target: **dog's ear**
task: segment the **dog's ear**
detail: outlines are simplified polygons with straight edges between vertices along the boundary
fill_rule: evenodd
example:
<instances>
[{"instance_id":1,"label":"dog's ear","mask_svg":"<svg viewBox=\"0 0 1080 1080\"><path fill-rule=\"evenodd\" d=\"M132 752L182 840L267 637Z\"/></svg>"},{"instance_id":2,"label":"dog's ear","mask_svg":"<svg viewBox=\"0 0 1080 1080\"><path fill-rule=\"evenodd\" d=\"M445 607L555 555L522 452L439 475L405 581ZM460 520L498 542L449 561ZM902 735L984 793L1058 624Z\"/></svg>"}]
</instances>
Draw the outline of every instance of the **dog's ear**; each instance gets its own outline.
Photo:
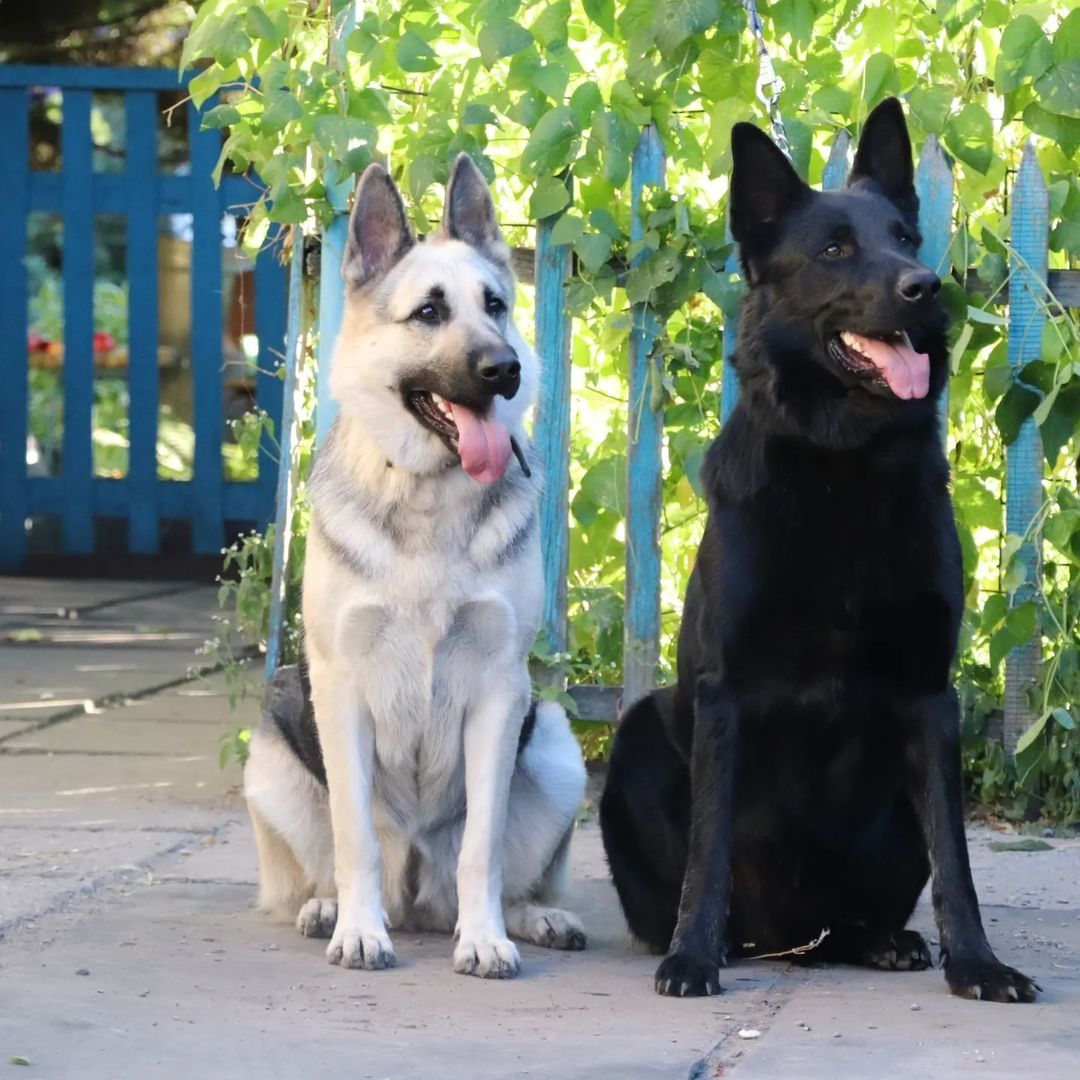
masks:
<instances>
[{"instance_id":1,"label":"dog's ear","mask_svg":"<svg viewBox=\"0 0 1080 1080\"><path fill-rule=\"evenodd\" d=\"M868 116L858 146L853 166L848 179L848 187L869 182L898 207L904 215L915 221L918 215L918 200L914 185L914 174L911 144L901 104L894 96L881 102Z\"/></svg>"},{"instance_id":2,"label":"dog's ear","mask_svg":"<svg viewBox=\"0 0 1080 1080\"><path fill-rule=\"evenodd\" d=\"M352 287L359 288L391 269L411 248L415 240L408 224L404 205L393 180L382 165L375 163L368 166L358 181L349 222L348 238L343 265L343 276Z\"/></svg>"},{"instance_id":3,"label":"dog's ear","mask_svg":"<svg viewBox=\"0 0 1080 1080\"><path fill-rule=\"evenodd\" d=\"M486 179L468 153L461 153L455 161L448 185L442 226L444 234L450 238L460 240L474 247L496 262L505 265L509 263L509 251L498 225L493 201Z\"/></svg>"},{"instance_id":4,"label":"dog's ear","mask_svg":"<svg viewBox=\"0 0 1080 1080\"><path fill-rule=\"evenodd\" d=\"M788 159L765 133L750 123L737 123L731 131L733 166L730 195L730 224L733 237L739 242L742 261L749 281L754 282L753 272L750 264L755 241L767 241L774 231L776 224L810 194L810 190L798 175Z\"/></svg>"}]
</instances>

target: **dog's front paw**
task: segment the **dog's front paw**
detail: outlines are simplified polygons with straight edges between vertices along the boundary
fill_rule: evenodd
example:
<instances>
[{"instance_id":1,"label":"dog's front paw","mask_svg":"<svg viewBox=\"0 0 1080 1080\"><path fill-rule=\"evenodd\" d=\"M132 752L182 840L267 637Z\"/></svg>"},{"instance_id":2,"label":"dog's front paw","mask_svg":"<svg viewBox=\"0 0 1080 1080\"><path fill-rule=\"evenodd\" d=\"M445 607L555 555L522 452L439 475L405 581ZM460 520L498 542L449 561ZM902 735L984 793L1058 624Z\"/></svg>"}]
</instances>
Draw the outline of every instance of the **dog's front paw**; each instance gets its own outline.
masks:
<instances>
[{"instance_id":1,"label":"dog's front paw","mask_svg":"<svg viewBox=\"0 0 1080 1080\"><path fill-rule=\"evenodd\" d=\"M1007 1003L1020 1002L1028 1003L1033 1002L1040 987L1029 977L991 957L987 959L950 959L945 962L945 975L948 986L954 995L974 999Z\"/></svg>"},{"instance_id":2,"label":"dog's front paw","mask_svg":"<svg viewBox=\"0 0 1080 1080\"><path fill-rule=\"evenodd\" d=\"M338 910L337 900L313 898L305 902L300 909L296 922L297 928L303 936L313 938L324 938L331 937L336 926Z\"/></svg>"},{"instance_id":3,"label":"dog's front paw","mask_svg":"<svg viewBox=\"0 0 1080 1080\"><path fill-rule=\"evenodd\" d=\"M347 926L339 919L326 953L328 961L346 968L356 969L377 970L396 966L397 960L393 946L385 930L372 929L366 932L355 926Z\"/></svg>"},{"instance_id":4,"label":"dog's front paw","mask_svg":"<svg viewBox=\"0 0 1080 1080\"><path fill-rule=\"evenodd\" d=\"M514 944L505 937L479 935L475 937L462 936L454 949L453 962L455 972L487 978L508 979L519 975L521 964L519 954Z\"/></svg>"},{"instance_id":5,"label":"dog's front paw","mask_svg":"<svg viewBox=\"0 0 1080 1080\"><path fill-rule=\"evenodd\" d=\"M710 996L722 993L719 981L719 966L712 961L686 953L676 952L666 957L658 967L655 979L655 991L661 995L682 997L693 996Z\"/></svg>"}]
</instances>

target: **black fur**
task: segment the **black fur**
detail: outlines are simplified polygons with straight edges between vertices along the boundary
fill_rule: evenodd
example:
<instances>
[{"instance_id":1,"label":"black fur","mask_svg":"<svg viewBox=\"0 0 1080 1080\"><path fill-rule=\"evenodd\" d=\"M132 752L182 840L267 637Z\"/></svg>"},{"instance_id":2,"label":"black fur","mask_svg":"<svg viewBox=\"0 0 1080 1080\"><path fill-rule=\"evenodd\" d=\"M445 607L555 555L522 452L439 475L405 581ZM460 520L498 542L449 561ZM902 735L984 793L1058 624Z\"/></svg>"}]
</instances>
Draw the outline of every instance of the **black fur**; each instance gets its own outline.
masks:
<instances>
[{"instance_id":1,"label":"black fur","mask_svg":"<svg viewBox=\"0 0 1080 1080\"><path fill-rule=\"evenodd\" d=\"M272 726L281 736L299 761L323 787L327 786L326 772L315 720L306 660L302 657L299 665L287 665L277 669L267 685L263 707L263 723ZM535 727L537 702L533 701L525 717L519 736L517 751L518 758L531 739Z\"/></svg>"},{"instance_id":2,"label":"black fur","mask_svg":"<svg viewBox=\"0 0 1080 1080\"><path fill-rule=\"evenodd\" d=\"M748 280L735 359L743 393L734 414L708 453L702 473L711 511L689 587L678 641L678 683L633 705L617 731L600 818L611 871L631 930L665 957L655 976L658 992L679 995L716 993L726 957L788 950L830 933L808 957L890 968L920 968L931 962L925 941L903 928L931 871L945 975L953 993L997 1000L1033 1000L1035 984L995 959L983 932L964 838L957 702L950 675L963 605L961 566L936 411L947 373L946 322L933 275L916 260L917 199L913 188L910 145L898 102L885 102L868 119L847 191L813 193L763 133L743 124L733 130L732 225ZM836 359L828 343L842 329L877 337L902 329L931 360L930 393L902 401L884 385L856 376ZM908 280L918 281L917 302L899 292Z\"/></svg>"}]
</instances>

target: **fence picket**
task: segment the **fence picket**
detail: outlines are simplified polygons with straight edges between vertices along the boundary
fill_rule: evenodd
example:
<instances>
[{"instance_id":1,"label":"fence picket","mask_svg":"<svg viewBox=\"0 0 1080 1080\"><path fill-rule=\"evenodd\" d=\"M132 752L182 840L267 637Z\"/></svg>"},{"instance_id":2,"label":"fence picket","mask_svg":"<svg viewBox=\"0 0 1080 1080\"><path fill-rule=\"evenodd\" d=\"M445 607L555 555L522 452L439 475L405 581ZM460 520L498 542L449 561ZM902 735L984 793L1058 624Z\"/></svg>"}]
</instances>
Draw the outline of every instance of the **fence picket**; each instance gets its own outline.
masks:
<instances>
[{"instance_id":1,"label":"fence picket","mask_svg":"<svg viewBox=\"0 0 1080 1080\"><path fill-rule=\"evenodd\" d=\"M1046 320L1049 212L1047 187L1032 142L1024 150L1013 195L1011 221L1008 358L1014 374L1041 356L1043 328ZM1026 539L1016 556L1024 569L1024 581L1012 599L1013 606L1037 599L1041 560L1041 536L1034 526L1042 501L1043 456L1037 424L1030 416L1022 423L1018 439L1006 449L1006 531ZM1028 643L1013 650L1007 658L1004 715L1004 740L1007 753L1012 753L1021 734L1033 719L1027 701L1027 691L1037 683L1041 651L1038 632Z\"/></svg>"},{"instance_id":2,"label":"fence picket","mask_svg":"<svg viewBox=\"0 0 1080 1080\"><path fill-rule=\"evenodd\" d=\"M157 460L157 438L159 403L158 324L158 276L157 95L153 90L130 91L126 96L127 136L127 261L129 332L128 352L129 426L128 485L129 499L129 550L134 554L157 554L159 547L159 528Z\"/></svg>"},{"instance_id":3,"label":"fence picket","mask_svg":"<svg viewBox=\"0 0 1080 1080\"><path fill-rule=\"evenodd\" d=\"M626 545L626 594L624 640L624 709L654 687L659 656L660 600L660 552L659 531L662 481L661 470L663 407L653 403L663 398L657 383L661 374L651 351L663 328L647 304L634 305L630 349L628 415ZM640 240L645 232L637 211L645 185L663 187L665 180L665 150L654 124L643 129L632 158L632 240Z\"/></svg>"},{"instance_id":4,"label":"fence picket","mask_svg":"<svg viewBox=\"0 0 1080 1080\"><path fill-rule=\"evenodd\" d=\"M822 190L839 190L845 186L850 167L850 148L851 140L850 135L846 129L840 128L835 137L822 175Z\"/></svg>"},{"instance_id":5,"label":"fence picket","mask_svg":"<svg viewBox=\"0 0 1080 1080\"><path fill-rule=\"evenodd\" d=\"M0 291L0 468L0 572L19 570L25 556L27 545L25 522L29 511L26 471L28 362L27 351L27 274L25 258L27 248L29 112L27 86L0 87L0 115L4 116L5 135L10 141L10 150L0 155L0 264L3 268L4 286Z\"/></svg>"},{"instance_id":6,"label":"fence picket","mask_svg":"<svg viewBox=\"0 0 1080 1080\"><path fill-rule=\"evenodd\" d=\"M542 362L543 375L535 424L535 440L543 474L540 518L545 588L542 627L548 649L554 652L564 652L567 642L567 589L569 541L568 516L570 442L570 377L572 328L564 297L564 286L571 269L571 248L551 243L555 219L547 219L538 223L535 258L536 348Z\"/></svg>"},{"instance_id":7,"label":"fence picket","mask_svg":"<svg viewBox=\"0 0 1080 1080\"><path fill-rule=\"evenodd\" d=\"M62 154L63 253L62 258L64 345L63 378L64 395L62 472L64 493L62 532L65 551L79 555L92 553L94 541L92 509L92 412L94 396L94 364L93 343L94 321L94 242L92 189L91 90L69 90L63 95Z\"/></svg>"},{"instance_id":8,"label":"fence picket","mask_svg":"<svg viewBox=\"0 0 1080 1080\"><path fill-rule=\"evenodd\" d=\"M954 183L952 170L936 135L930 134L924 143L916 174L916 187L919 200L919 228L923 238L919 253L921 260L944 279L950 269L949 250L951 241ZM949 401L949 389L947 381L939 403L939 420L943 442L947 436Z\"/></svg>"}]
</instances>

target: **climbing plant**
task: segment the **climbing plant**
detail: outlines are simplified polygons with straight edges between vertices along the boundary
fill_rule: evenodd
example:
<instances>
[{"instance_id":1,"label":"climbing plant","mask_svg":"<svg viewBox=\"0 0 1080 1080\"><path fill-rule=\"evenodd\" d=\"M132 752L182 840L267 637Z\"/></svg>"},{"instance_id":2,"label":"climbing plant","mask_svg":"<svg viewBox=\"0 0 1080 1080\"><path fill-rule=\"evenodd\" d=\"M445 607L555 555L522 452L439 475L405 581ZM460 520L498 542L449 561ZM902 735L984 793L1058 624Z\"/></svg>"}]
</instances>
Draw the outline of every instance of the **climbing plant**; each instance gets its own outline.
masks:
<instances>
[{"instance_id":1,"label":"climbing plant","mask_svg":"<svg viewBox=\"0 0 1080 1080\"><path fill-rule=\"evenodd\" d=\"M703 521L697 465L719 425L720 331L739 289L726 270L725 211L731 123L765 119L756 94L759 59L738 0L372 0L349 25L343 0L205 0L185 42L183 64L198 68L189 89L208 126L224 129L220 169L252 170L267 188L249 214L246 243L265 244L272 223L317 225L330 219L332 190L377 157L389 162L420 232L432 228L453 156L468 151L492 181L508 239L529 246L536 219L557 216L554 239L573 246L577 272L566 291L574 322L570 655L558 658L576 679L615 681L620 677L627 354L630 303L650 303L665 328L654 400L664 404L667 466L663 502L665 663L671 662L680 602ZM855 134L869 109L890 93L904 97L916 149L931 135L938 137L954 163L958 199L944 293L954 316L948 438L969 600L959 667L972 786L979 795L1020 814L1034 795L1051 816L1080 818L1080 506L1076 462L1080 421L1080 354L1076 316L1046 301L1049 316L1041 358L1016 375L1009 369L1001 308L1009 277L1009 197L1020 153L1031 136L1049 186L1051 267L1071 267L1080 260L1080 11L1060 2L765 0L758 6L783 89L780 99L796 166L817 183L833 138L842 129ZM1029 416L1037 423L1046 455L1043 595L1011 609L1008 598L1021 579L1012 559L1020 542L1003 525L1004 450ZM1000 705L1005 654L1034 631L1042 634L1045 664L1031 703L1036 723L1021 742L1017 767L980 736ZM668 189L644 200L644 239L631 243L628 186L631 155L643 124L656 124L668 154Z\"/></svg>"}]
</instances>

